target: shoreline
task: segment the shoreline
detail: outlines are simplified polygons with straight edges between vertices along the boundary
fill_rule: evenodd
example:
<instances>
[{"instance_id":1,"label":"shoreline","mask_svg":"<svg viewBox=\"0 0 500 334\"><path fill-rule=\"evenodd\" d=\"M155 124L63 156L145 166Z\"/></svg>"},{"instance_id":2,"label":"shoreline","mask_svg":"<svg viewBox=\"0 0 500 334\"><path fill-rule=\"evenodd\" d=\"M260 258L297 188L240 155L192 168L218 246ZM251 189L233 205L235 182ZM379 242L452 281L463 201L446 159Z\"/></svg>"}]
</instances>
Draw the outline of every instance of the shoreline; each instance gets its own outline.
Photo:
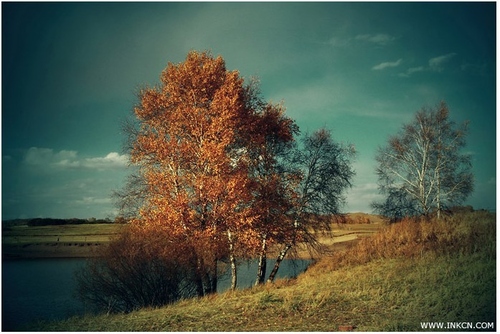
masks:
<instances>
[{"instance_id":1,"label":"shoreline","mask_svg":"<svg viewBox=\"0 0 500 334\"><path fill-rule=\"evenodd\" d=\"M9 244L2 244L2 260L16 260L27 259L50 258L89 258L98 256L97 251L105 244L101 243L94 243L75 242L71 243L54 243L50 244L44 243Z\"/></svg>"},{"instance_id":2,"label":"shoreline","mask_svg":"<svg viewBox=\"0 0 500 334\"><path fill-rule=\"evenodd\" d=\"M74 242L70 243L64 242L59 243L36 243L14 244L2 244L2 261L7 260L42 259L73 258L90 258L99 256L98 251L108 243ZM324 256L336 251L342 250L359 241L359 238L350 238L347 240L340 240L325 246L324 254L312 254L306 249L303 246L299 245L295 252L288 255L287 258L292 259L313 260L318 258L318 256ZM270 259L275 258L272 255Z\"/></svg>"}]
</instances>

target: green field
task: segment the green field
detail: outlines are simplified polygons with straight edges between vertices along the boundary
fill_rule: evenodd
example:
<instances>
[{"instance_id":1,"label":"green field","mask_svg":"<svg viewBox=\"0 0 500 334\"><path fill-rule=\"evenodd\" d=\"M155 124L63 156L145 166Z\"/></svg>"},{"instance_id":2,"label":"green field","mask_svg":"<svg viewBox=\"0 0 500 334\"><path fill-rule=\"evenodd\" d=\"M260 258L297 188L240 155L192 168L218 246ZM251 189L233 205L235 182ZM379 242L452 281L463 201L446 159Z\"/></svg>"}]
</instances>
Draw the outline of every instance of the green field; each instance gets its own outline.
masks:
<instances>
[{"instance_id":1,"label":"green field","mask_svg":"<svg viewBox=\"0 0 500 334\"><path fill-rule=\"evenodd\" d=\"M358 331L423 331L422 322L460 323L462 327L482 323L489 331L497 329L489 327L494 324L496 313L496 216L482 211L470 214L464 214L439 222L425 223L405 222L386 227L371 237L364 238L353 247L322 258L295 280L279 280L274 284L240 291L228 292L203 298L185 300L157 309L143 309L127 314L114 314L95 316L78 317L55 323L37 324L27 330L58 331L335 331L353 328Z\"/></svg>"}]
</instances>

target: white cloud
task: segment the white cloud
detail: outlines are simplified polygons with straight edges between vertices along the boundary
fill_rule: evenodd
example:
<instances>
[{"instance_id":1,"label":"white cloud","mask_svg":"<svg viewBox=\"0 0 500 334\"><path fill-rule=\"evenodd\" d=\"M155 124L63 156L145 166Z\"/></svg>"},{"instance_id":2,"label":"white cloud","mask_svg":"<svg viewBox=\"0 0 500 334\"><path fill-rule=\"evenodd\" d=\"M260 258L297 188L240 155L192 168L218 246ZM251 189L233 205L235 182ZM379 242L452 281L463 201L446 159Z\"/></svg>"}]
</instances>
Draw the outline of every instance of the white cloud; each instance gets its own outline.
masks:
<instances>
[{"instance_id":1,"label":"white cloud","mask_svg":"<svg viewBox=\"0 0 500 334\"><path fill-rule=\"evenodd\" d=\"M489 75L494 75L496 71L488 71L488 64L485 62L474 63L470 63L464 62L460 67L461 71L466 71L473 74L482 76Z\"/></svg>"},{"instance_id":2,"label":"white cloud","mask_svg":"<svg viewBox=\"0 0 500 334\"><path fill-rule=\"evenodd\" d=\"M414 73L425 71L427 69L423 66L419 66L417 67L413 67L406 70L408 71L401 73L399 73L399 76L404 77L409 77Z\"/></svg>"},{"instance_id":3,"label":"white cloud","mask_svg":"<svg viewBox=\"0 0 500 334\"><path fill-rule=\"evenodd\" d=\"M48 169L50 168L71 169L81 168L102 170L120 168L127 166L128 158L127 154L121 155L116 152L111 152L103 157L99 157L83 158L79 157L77 151L63 150L56 152L52 149L48 148L43 148L31 147L26 153L23 161L25 165Z\"/></svg>"},{"instance_id":4,"label":"white cloud","mask_svg":"<svg viewBox=\"0 0 500 334\"><path fill-rule=\"evenodd\" d=\"M348 44L347 40L339 38L334 36L335 37L330 38L325 44L330 45L334 47L340 47L345 46Z\"/></svg>"},{"instance_id":5,"label":"white cloud","mask_svg":"<svg viewBox=\"0 0 500 334\"><path fill-rule=\"evenodd\" d=\"M371 213L372 211L371 204L375 201L380 201L383 197L378 190L378 185L375 183L363 183L365 184L354 185L348 192L346 198L348 203L347 208L348 212L358 212Z\"/></svg>"},{"instance_id":6,"label":"white cloud","mask_svg":"<svg viewBox=\"0 0 500 334\"><path fill-rule=\"evenodd\" d=\"M58 152L54 152L54 149L44 148L30 147L24 157L24 162L29 165L47 165L56 163L62 161L75 159L78 153L75 151L62 150Z\"/></svg>"},{"instance_id":7,"label":"white cloud","mask_svg":"<svg viewBox=\"0 0 500 334\"><path fill-rule=\"evenodd\" d=\"M395 40L396 38L390 35L386 34L378 33L380 34L361 34L356 36L355 39L358 40L373 43L377 45L382 46L389 44Z\"/></svg>"},{"instance_id":8,"label":"white cloud","mask_svg":"<svg viewBox=\"0 0 500 334\"><path fill-rule=\"evenodd\" d=\"M456 55L456 53L448 53L450 54L443 55L429 59L429 66L432 70L441 71L442 69L442 65Z\"/></svg>"},{"instance_id":9,"label":"white cloud","mask_svg":"<svg viewBox=\"0 0 500 334\"><path fill-rule=\"evenodd\" d=\"M383 62L379 64L372 67L372 70L381 70L392 67L396 67L400 65L402 61L402 59L398 59L397 61L391 62Z\"/></svg>"},{"instance_id":10,"label":"white cloud","mask_svg":"<svg viewBox=\"0 0 500 334\"><path fill-rule=\"evenodd\" d=\"M345 37L333 36L327 41L323 43L334 47L342 47L351 46L354 41L358 41L364 43L368 43L373 44L377 46L384 46L389 44L396 40L396 37L386 34L378 33L380 34L360 34L355 36L354 38L350 37Z\"/></svg>"},{"instance_id":11,"label":"white cloud","mask_svg":"<svg viewBox=\"0 0 500 334\"><path fill-rule=\"evenodd\" d=\"M409 68L406 72L399 73L399 76L404 77L410 77L414 73L428 71L438 72L442 72L444 68L444 64L456 55L456 53L449 53L441 56L434 57L428 60L428 66L421 66Z\"/></svg>"},{"instance_id":12,"label":"white cloud","mask_svg":"<svg viewBox=\"0 0 500 334\"><path fill-rule=\"evenodd\" d=\"M75 200L74 203L78 205L87 205L104 204L108 204L112 203L112 199L109 197L98 198L96 197L91 196L87 196L80 199Z\"/></svg>"},{"instance_id":13,"label":"white cloud","mask_svg":"<svg viewBox=\"0 0 500 334\"><path fill-rule=\"evenodd\" d=\"M83 161L82 164L84 167L102 169L118 167L123 167L127 166L128 160L128 156L124 154L123 156L116 152L111 152L104 157L88 158Z\"/></svg>"},{"instance_id":14,"label":"white cloud","mask_svg":"<svg viewBox=\"0 0 500 334\"><path fill-rule=\"evenodd\" d=\"M12 156L8 155L5 155L2 157L3 161L11 161L13 159Z\"/></svg>"}]
</instances>

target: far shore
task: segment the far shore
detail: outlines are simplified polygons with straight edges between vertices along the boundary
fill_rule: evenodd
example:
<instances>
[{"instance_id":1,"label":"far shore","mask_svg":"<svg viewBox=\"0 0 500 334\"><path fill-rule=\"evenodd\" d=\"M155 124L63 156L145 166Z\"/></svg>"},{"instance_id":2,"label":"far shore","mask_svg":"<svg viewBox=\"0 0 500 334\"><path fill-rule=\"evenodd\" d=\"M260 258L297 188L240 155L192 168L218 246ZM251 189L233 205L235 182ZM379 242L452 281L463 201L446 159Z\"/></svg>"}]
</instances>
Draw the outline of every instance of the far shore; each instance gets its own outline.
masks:
<instances>
[{"instance_id":1,"label":"far shore","mask_svg":"<svg viewBox=\"0 0 500 334\"><path fill-rule=\"evenodd\" d=\"M49 258L87 258L99 256L99 250L106 246L119 232L123 225L110 223L92 224L75 224L42 226L10 225L2 224L2 260ZM332 223L332 230L330 235L318 235L318 240L323 246L319 253L311 252L303 245L298 245L295 251L288 254L288 258L303 259L314 259L326 253L333 252L343 249L378 230L383 226L382 221L379 216L360 213L352 213L348 215L349 223L343 224ZM270 249L269 259L273 258L273 253L279 254L279 249Z\"/></svg>"}]
</instances>

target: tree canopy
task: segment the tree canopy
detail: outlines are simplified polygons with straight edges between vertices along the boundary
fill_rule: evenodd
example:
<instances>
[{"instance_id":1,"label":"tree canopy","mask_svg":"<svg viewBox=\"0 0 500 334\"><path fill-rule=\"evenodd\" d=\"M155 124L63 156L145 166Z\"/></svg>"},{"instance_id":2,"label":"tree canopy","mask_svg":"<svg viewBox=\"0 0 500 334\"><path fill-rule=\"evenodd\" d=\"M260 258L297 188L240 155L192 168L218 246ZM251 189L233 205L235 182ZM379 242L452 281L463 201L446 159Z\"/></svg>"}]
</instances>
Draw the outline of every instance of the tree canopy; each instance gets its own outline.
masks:
<instances>
[{"instance_id":1,"label":"tree canopy","mask_svg":"<svg viewBox=\"0 0 500 334\"><path fill-rule=\"evenodd\" d=\"M235 71L227 71L223 57L214 57L208 52L191 51L183 62L176 64L169 63L161 75L160 86L143 88L139 94L139 102L134 111L136 125L127 127L131 163L138 168L124 189L118 193L123 208L133 218L132 223L148 228L167 230L173 235L191 240L199 272L204 278L203 291L215 291L217 275L217 262L228 259L232 268L233 286L236 287L236 258L259 256L263 266L270 245L284 245L283 257L296 242L315 242L315 237L309 233L311 225L305 214L327 214L338 213L343 202L342 193L349 186L353 173L349 162L355 151L334 143L329 132L324 130L305 136L303 146L297 145L298 126L286 115L284 105L265 102L260 94L258 81L254 79L247 82ZM265 267L259 265L258 284L264 281Z\"/></svg>"}]
</instances>

